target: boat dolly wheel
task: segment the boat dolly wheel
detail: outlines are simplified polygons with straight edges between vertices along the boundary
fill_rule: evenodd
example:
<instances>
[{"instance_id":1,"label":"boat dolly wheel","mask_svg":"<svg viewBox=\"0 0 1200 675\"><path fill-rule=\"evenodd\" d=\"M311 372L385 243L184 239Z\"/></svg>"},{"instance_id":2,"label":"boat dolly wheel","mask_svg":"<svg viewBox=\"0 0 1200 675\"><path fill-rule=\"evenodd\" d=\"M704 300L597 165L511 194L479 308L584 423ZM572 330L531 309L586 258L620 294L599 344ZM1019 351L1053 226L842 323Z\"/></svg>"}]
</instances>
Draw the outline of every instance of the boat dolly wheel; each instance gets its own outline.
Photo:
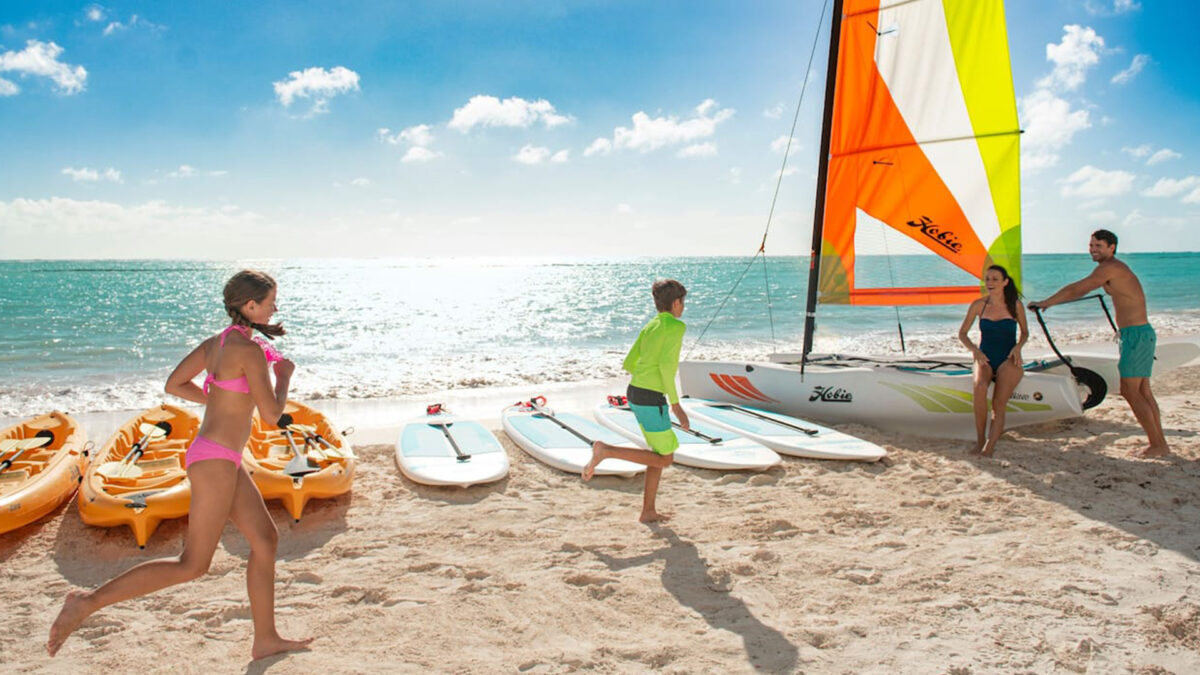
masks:
<instances>
[{"instance_id":1,"label":"boat dolly wheel","mask_svg":"<svg viewBox=\"0 0 1200 675\"><path fill-rule=\"evenodd\" d=\"M1082 401L1082 409L1088 410L1097 406L1103 401L1107 394L1107 384L1103 377L1094 371L1079 367L1072 367L1071 371L1079 389Z\"/></svg>"}]
</instances>

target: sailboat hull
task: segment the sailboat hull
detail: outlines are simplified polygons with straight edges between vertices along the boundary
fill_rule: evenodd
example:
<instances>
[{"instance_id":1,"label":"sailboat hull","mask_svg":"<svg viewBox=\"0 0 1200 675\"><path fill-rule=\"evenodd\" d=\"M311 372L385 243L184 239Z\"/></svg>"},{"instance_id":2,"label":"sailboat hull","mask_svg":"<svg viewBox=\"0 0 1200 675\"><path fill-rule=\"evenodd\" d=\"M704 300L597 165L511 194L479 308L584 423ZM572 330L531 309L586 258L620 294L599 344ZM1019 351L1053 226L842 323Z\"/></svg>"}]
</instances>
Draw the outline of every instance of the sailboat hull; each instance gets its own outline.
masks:
<instances>
[{"instance_id":1,"label":"sailboat hull","mask_svg":"<svg viewBox=\"0 0 1200 675\"><path fill-rule=\"evenodd\" d=\"M887 431L939 437L974 439L976 435L973 408L973 385L971 373L958 370L952 374L915 370L911 363L827 357L824 363L806 365L803 375L798 365L770 363L683 361L678 368L683 392L689 396L742 404L834 425L861 424ZM1082 415L1081 395L1071 376L1046 373L1027 373L1022 379L1007 407L1006 428L1076 417Z\"/></svg>"}]
</instances>

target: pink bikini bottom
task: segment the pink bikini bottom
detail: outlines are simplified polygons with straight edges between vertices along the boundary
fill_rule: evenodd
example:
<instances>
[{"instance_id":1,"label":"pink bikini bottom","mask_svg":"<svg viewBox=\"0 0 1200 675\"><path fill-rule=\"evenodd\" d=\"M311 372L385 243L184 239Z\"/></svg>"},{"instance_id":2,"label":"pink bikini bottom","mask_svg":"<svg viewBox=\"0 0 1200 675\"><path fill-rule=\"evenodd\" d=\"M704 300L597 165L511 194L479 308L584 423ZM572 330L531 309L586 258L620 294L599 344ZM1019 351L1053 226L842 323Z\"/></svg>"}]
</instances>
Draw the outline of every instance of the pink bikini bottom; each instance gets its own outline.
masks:
<instances>
[{"instance_id":1,"label":"pink bikini bottom","mask_svg":"<svg viewBox=\"0 0 1200 675\"><path fill-rule=\"evenodd\" d=\"M204 460L217 459L229 461L240 467L242 460L242 453L230 449L201 436L197 436L186 452L185 459L185 468L190 467L193 463Z\"/></svg>"}]
</instances>

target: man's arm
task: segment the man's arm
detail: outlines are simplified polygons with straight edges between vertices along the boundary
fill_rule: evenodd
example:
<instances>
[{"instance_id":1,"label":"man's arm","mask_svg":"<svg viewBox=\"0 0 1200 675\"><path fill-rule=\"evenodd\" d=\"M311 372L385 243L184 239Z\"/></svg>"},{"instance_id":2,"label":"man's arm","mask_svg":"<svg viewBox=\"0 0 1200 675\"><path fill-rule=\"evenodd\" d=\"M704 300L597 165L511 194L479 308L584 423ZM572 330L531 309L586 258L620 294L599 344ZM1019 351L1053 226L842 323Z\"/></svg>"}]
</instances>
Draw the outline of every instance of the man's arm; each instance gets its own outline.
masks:
<instances>
[{"instance_id":1,"label":"man's arm","mask_svg":"<svg viewBox=\"0 0 1200 675\"><path fill-rule=\"evenodd\" d=\"M1082 279L1065 286L1045 300L1029 302L1028 307L1032 309L1044 309L1076 299L1102 286L1111 279L1116 270L1113 266L1105 264L1099 264L1091 274Z\"/></svg>"}]
</instances>

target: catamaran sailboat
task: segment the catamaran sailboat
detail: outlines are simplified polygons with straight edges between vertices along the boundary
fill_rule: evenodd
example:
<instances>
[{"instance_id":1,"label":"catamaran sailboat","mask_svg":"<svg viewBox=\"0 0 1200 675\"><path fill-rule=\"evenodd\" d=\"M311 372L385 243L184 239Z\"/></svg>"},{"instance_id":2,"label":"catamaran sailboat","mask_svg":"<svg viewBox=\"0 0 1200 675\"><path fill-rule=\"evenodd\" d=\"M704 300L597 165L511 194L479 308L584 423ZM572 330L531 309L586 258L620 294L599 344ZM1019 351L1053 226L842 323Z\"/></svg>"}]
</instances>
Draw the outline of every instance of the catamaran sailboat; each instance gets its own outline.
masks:
<instances>
[{"instance_id":1,"label":"catamaran sailboat","mask_svg":"<svg viewBox=\"0 0 1200 675\"><path fill-rule=\"evenodd\" d=\"M817 304L876 306L967 304L982 296L980 278L990 264L1001 264L1021 287L1020 133L1002 0L834 0L802 354L774 354L769 363L683 361L679 369L683 391L692 396L738 403L833 424L862 423L889 430L949 437L974 438L971 360L967 354L914 359L812 353ZM1117 386L1115 345L1086 345L1030 362L1008 405L1007 427L1079 416ZM957 285L859 286L864 275L856 251L864 231L880 227L912 249L919 247L934 266L961 280ZM1160 343L1156 368L1174 367L1200 356L1195 340Z\"/></svg>"}]
</instances>

